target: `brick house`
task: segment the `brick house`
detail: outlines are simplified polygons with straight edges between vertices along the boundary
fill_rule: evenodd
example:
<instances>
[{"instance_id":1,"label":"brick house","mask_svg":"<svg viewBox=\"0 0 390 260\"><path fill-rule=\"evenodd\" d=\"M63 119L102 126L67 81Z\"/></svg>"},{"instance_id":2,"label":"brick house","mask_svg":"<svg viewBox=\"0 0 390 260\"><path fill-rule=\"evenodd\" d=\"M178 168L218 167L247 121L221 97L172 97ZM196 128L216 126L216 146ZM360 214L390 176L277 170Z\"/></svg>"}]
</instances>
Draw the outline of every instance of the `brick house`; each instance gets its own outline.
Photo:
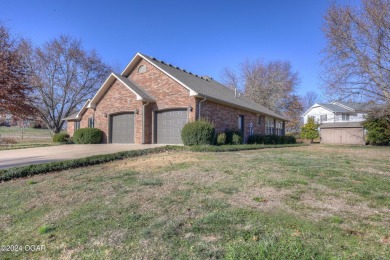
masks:
<instances>
[{"instance_id":1,"label":"brick house","mask_svg":"<svg viewBox=\"0 0 390 260\"><path fill-rule=\"evenodd\" d=\"M143 54L137 53L121 74L112 73L103 84L92 99L88 100L79 112L65 119L67 123L67 130L71 137L77 128L94 127L99 128L104 132L103 143L128 143L143 144L156 143L177 144L182 142L180 132L185 123L201 118L209 120L214 123L217 132L221 132L227 129L238 129L242 131L245 141L250 134L284 134L284 127L286 119L280 115L266 108L247 99L232 89L226 87L209 77L201 77L185 70Z\"/></svg>"}]
</instances>

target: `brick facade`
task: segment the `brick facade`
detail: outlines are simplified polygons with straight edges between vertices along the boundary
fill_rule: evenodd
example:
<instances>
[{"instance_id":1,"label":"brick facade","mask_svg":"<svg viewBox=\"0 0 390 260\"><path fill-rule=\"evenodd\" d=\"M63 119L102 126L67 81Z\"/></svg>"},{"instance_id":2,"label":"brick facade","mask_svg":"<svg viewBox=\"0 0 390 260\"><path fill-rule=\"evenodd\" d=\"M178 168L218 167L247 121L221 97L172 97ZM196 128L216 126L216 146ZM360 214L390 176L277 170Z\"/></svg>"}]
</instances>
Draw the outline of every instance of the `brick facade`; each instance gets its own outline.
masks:
<instances>
[{"instance_id":1,"label":"brick facade","mask_svg":"<svg viewBox=\"0 0 390 260\"><path fill-rule=\"evenodd\" d=\"M199 117L199 102L204 99L197 97L192 97L189 90L164 73L145 59L141 59L125 77L129 78L153 98L155 102L137 101L137 96L126 86L116 79L107 89L103 96L96 104L95 108L89 108L82 116L80 123L80 128L88 127L88 118L94 117L94 126L100 129L104 132L103 143L109 143L110 128L109 124L110 116L120 113L127 112L134 112L135 122L135 138L134 142L137 144L148 143L153 143L154 139L153 135L154 127L154 116L156 111L177 108L188 108L188 120L193 121ZM201 103L201 118L206 118L214 123L217 132L221 132L227 129L238 129L238 115L244 116L245 141L250 134L250 125L252 125L253 134L265 134L265 116L251 112L215 102L210 100L207 100ZM74 121L68 120L67 132L72 136L74 132ZM141 65L146 66L146 71L139 72L138 69ZM261 116L261 124L257 125Z\"/></svg>"},{"instance_id":2,"label":"brick facade","mask_svg":"<svg viewBox=\"0 0 390 260\"><path fill-rule=\"evenodd\" d=\"M250 126L252 123L253 134L265 134L265 116L261 115L240 109L229 106L206 100L206 101L201 103L201 118L209 120L215 125L217 133L222 132L228 129L238 129L238 116L244 116L244 135L245 141L250 134ZM259 119L259 115L261 117L260 124L258 126Z\"/></svg>"}]
</instances>

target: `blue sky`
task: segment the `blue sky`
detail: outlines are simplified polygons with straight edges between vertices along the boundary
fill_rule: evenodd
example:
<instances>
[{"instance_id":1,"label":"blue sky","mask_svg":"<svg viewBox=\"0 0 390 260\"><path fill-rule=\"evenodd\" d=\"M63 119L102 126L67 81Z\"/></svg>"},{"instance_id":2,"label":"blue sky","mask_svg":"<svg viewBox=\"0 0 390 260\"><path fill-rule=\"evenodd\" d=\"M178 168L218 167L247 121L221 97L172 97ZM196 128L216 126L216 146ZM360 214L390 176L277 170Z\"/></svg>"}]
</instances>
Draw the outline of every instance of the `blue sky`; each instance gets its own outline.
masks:
<instances>
[{"instance_id":1,"label":"blue sky","mask_svg":"<svg viewBox=\"0 0 390 260\"><path fill-rule=\"evenodd\" d=\"M320 52L326 43L321 30L324 15L331 0L239 1L184 1L141 1L104 1L44 0L40 1L24 0L0 0L0 19L13 33L31 39L35 44L40 44L62 34L68 34L81 40L87 49L95 49L107 63L124 68L134 55L139 52L155 57L200 75L209 75L219 81L223 67L235 67L245 59L288 60L299 73L301 78L298 95L310 90L320 93ZM354 2L346 0L338 0L337 3Z\"/></svg>"}]
</instances>

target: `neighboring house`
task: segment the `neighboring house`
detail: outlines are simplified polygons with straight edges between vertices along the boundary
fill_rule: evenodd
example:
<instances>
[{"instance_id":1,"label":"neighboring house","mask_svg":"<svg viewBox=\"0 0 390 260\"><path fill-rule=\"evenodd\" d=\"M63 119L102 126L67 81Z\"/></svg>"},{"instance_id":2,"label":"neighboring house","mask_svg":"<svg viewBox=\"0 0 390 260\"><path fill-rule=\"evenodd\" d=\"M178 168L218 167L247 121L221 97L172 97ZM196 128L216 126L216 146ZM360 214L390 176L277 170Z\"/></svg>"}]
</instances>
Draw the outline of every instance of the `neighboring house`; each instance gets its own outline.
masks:
<instances>
[{"instance_id":1,"label":"neighboring house","mask_svg":"<svg viewBox=\"0 0 390 260\"><path fill-rule=\"evenodd\" d=\"M143 54L137 53L121 74L112 73L103 84L92 99L88 100L79 112L67 118L67 130L71 137L78 128L95 127L101 129L104 133L103 143L128 143L145 144L152 143L181 144L181 130L185 123L201 118L209 120L214 123L217 132L221 132L227 129L239 129L244 134L244 141L250 134L273 134L284 135L284 130L286 118L270 110L243 97L236 91L226 87L209 77L205 76L201 77L185 70Z\"/></svg>"},{"instance_id":2,"label":"neighboring house","mask_svg":"<svg viewBox=\"0 0 390 260\"><path fill-rule=\"evenodd\" d=\"M27 116L29 117L23 119L17 116L13 115L9 113L3 113L1 114L0 115L0 126L5 126L9 127L13 126L22 127L26 127L39 126L39 128L44 127L44 123L43 122L39 117L35 116Z\"/></svg>"},{"instance_id":3,"label":"neighboring house","mask_svg":"<svg viewBox=\"0 0 390 260\"><path fill-rule=\"evenodd\" d=\"M320 131L321 143L328 144L365 144L364 136L365 134L362 124L365 120L368 111L369 111L376 105L369 103L343 102L333 102L329 103L316 103L302 115L305 125L307 122L309 117L313 117L318 124L320 124Z\"/></svg>"}]
</instances>

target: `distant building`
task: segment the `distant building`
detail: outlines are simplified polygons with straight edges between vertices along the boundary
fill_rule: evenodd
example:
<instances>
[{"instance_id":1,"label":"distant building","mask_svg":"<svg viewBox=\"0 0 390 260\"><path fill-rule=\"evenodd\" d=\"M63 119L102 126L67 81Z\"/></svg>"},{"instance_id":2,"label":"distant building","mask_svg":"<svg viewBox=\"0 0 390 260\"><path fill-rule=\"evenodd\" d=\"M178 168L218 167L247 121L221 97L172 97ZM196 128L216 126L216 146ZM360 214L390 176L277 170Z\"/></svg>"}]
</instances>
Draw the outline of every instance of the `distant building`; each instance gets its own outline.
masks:
<instances>
[{"instance_id":1,"label":"distant building","mask_svg":"<svg viewBox=\"0 0 390 260\"><path fill-rule=\"evenodd\" d=\"M337 101L329 103L316 103L305 112L302 116L305 125L310 117L314 118L316 123L320 124L320 131L321 143L328 144L360 144L364 145L365 141L364 137L365 133L364 128L362 124L365 120L369 111L377 105L370 103L344 102L335 102Z\"/></svg>"}]
</instances>

